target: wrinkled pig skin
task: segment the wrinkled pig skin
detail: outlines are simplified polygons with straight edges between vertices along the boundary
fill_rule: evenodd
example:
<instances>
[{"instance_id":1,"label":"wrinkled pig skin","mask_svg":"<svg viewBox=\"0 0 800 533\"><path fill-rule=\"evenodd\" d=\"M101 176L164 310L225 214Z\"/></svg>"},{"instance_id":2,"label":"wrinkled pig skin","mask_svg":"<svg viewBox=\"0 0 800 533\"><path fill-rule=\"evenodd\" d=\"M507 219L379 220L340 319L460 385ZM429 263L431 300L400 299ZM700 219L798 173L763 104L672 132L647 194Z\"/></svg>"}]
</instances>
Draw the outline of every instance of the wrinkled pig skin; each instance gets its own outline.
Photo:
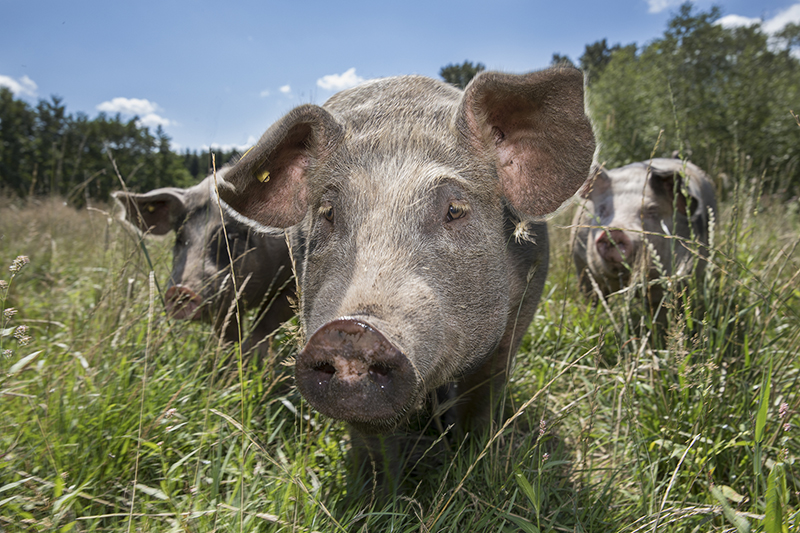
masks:
<instances>
[{"instance_id":1,"label":"wrinkled pig skin","mask_svg":"<svg viewBox=\"0 0 800 533\"><path fill-rule=\"evenodd\" d=\"M665 275L682 277L694 272L701 281L707 255L711 220L708 209L716 213L716 202L713 184L705 172L694 164L676 159L657 158L609 170L600 170L580 192L581 199L573 220L571 247L582 290L587 296L596 297L592 277L603 297L627 287L636 268L646 268L646 280L654 280L662 276L648 251L647 240L657 254ZM650 285L649 298L655 304L661 301L664 292L659 285Z\"/></svg>"},{"instance_id":2,"label":"wrinkled pig skin","mask_svg":"<svg viewBox=\"0 0 800 533\"><path fill-rule=\"evenodd\" d=\"M227 316L234 296L234 289L230 274L230 262L223 229L224 223L236 275L236 288L241 291L240 311L261 307L261 311L249 336L243 344L243 350L249 351L260 343L294 315L290 302L294 295L295 284L291 279L292 269L285 237L260 234L223 212L215 201L214 183L212 174L195 186L188 188L159 188L143 194L116 192L113 197L123 208L122 217L141 234L164 235L171 231L175 232L175 244L173 250L173 266L164 296L168 315L177 319L197 320L212 324L216 333L231 343L239 340L236 319ZM225 167L216 174L219 181L229 167Z\"/></svg>"},{"instance_id":3,"label":"wrinkled pig skin","mask_svg":"<svg viewBox=\"0 0 800 533\"><path fill-rule=\"evenodd\" d=\"M354 431L354 448L365 435L391 433L435 395L456 398L449 416L460 430L482 428L494 413L516 351L538 304L548 267L547 225L537 219L558 209L587 180L593 159L595 138L584 110L582 73L562 68L521 75L483 72L463 91L420 75L374 80L332 96L323 106L299 106L268 129L257 145L233 167L220 188L221 199L244 219L274 230L288 228L300 294L300 322L306 343L296 360L295 376L300 393L321 413L347 422Z\"/></svg>"}]
</instances>

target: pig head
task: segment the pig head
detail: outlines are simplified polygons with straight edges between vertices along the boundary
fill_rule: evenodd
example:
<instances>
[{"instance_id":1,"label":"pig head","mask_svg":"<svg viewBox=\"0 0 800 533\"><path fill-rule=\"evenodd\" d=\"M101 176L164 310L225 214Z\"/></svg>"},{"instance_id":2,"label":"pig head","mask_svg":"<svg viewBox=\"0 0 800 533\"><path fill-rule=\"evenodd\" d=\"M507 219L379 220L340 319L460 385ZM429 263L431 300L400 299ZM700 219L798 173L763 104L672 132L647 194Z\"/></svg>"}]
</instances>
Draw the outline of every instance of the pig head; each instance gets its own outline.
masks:
<instances>
[{"instance_id":1,"label":"pig head","mask_svg":"<svg viewBox=\"0 0 800 533\"><path fill-rule=\"evenodd\" d=\"M591 296L594 292L591 275L604 296L628 286L633 272L638 268L644 269L644 281L654 280L662 276L685 276L693 271L702 274L704 262L694 259L707 257L709 233L709 209L716 211L715 190L708 176L694 164L676 159L661 159L657 158L606 171L601 169L581 191L582 200L575 214L571 238L573 257L584 293ZM650 287L651 302L658 304L664 292L656 284Z\"/></svg>"},{"instance_id":2,"label":"pig head","mask_svg":"<svg viewBox=\"0 0 800 533\"><path fill-rule=\"evenodd\" d=\"M591 125L584 113L583 75L575 69L556 69L524 75L480 73L463 92L442 82L418 76L377 79L335 95L322 106L303 105L279 120L229 172L220 191L221 199L244 217L268 228L289 228L299 287L301 327L307 340L296 360L295 376L300 393L321 413L345 421L361 433L388 432L418 410L437 388L455 397L455 421L465 427L483 423L506 380L509 363L526 331L540 297L548 265L547 224L533 220L557 209L584 183L592 162L595 145Z\"/></svg>"},{"instance_id":3,"label":"pig head","mask_svg":"<svg viewBox=\"0 0 800 533\"><path fill-rule=\"evenodd\" d=\"M236 288L241 291L240 310L262 308L244 348L249 349L270 334L294 314L288 299L293 295L294 283L290 281L292 271L285 238L260 234L226 214L221 214L214 192L213 174L191 188L159 188L143 194L116 192L113 197L124 208L122 216L142 234L164 235L171 231L175 233L172 270L164 297L168 315L177 319L197 320L212 324L216 332L227 341L239 341L236 319L225 320L235 295L232 275L236 276ZM218 171L218 179L227 172L229 166Z\"/></svg>"}]
</instances>

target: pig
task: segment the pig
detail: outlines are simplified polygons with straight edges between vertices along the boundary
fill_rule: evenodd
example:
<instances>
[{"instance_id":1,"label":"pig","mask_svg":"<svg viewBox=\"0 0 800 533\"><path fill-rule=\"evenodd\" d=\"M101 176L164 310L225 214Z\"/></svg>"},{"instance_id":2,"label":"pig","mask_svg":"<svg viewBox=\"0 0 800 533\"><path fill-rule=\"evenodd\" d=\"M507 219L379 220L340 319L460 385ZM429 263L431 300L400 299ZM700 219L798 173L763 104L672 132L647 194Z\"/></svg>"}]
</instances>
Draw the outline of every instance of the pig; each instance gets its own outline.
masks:
<instances>
[{"instance_id":1,"label":"pig","mask_svg":"<svg viewBox=\"0 0 800 533\"><path fill-rule=\"evenodd\" d=\"M589 175L595 146L591 123L584 111L583 76L577 69L558 68L520 75L483 71L463 90L420 75L372 80L332 96L324 105L300 105L271 126L249 152L231 168L219 190L220 199L242 219L276 232L288 230L299 290L299 318L303 345L295 364L295 381L301 394L318 412L348 424L355 448L387 473L400 457L391 435L399 433L411 416L423 412L436 397L453 405L446 415L459 431L483 429L495 414L513 359L538 305L548 268L548 233L543 218L571 198Z\"/></svg>"},{"instance_id":2,"label":"pig","mask_svg":"<svg viewBox=\"0 0 800 533\"><path fill-rule=\"evenodd\" d=\"M691 162L675 159L657 158L609 170L600 169L580 192L581 201L574 216L571 234L571 248L582 291L593 300L597 297L592 278L604 297L628 286L637 265L645 269L647 281L655 280L663 275L681 277L691 274L693 268L701 281L708 250L711 217L709 211L716 212L715 188L706 173ZM648 297L653 308L661 302L664 290L659 283L650 284ZM655 261L648 250L648 242L659 258Z\"/></svg>"},{"instance_id":3,"label":"pig","mask_svg":"<svg viewBox=\"0 0 800 533\"><path fill-rule=\"evenodd\" d=\"M236 285L241 294L239 311L260 308L255 324L242 346L245 353L257 345L261 351L267 347L260 343L294 315L291 302L294 297L291 262L285 238L260 234L223 212L215 202L214 177L210 175L198 184L189 188L166 187L141 194L117 191L113 196L122 207L122 217L142 234L159 235L174 231L173 266L164 296L167 314L172 318L194 320L210 323L218 335L228 342L239 341L237 320L227 316L235 294L223 225L227 231L227 237L233 259ZM220 180L230 167L225 167L216 173Z\"/></svg>"}]
</instances>

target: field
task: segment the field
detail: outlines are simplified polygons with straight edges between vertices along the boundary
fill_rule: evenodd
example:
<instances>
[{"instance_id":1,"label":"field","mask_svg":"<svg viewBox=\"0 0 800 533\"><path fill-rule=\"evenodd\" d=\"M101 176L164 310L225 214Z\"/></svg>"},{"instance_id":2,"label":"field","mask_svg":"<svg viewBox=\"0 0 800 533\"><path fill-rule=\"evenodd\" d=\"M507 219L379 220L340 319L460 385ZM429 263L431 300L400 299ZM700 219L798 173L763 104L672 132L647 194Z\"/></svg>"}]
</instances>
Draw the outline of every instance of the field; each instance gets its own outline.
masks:
<instances>
[{"instance_id":1,"label":"field","mask_svg":"<svg viewBox=\"0 0 800 533\"><path fill-rule=\"evenodd\" d=\"M787 202L762 194L761 183L743 171L720 189L722 200L704 285L672 283L664 330L659 332L637 291L622 292L595 308L580 295L568 247L570 213L561 213L551 224L552 252L549 279L537 314L520 351L509 387L507 418L488 433L459 442L447 433L422 457L397 497L385 499L348 479L346 428L314 413L292 387L293 325L277 336L266 360L243 359L234 346L222 346L206 326L166 319L160 296L171 266L169 239L147 242L147 255L105 205L77 211L56 199L0 204L0 276L7 284L0 291L3 309L0 368L0 531L186 531L607 532L797 531L800 527L800 218L797 199Z\"/></svg>"}]
</instances>

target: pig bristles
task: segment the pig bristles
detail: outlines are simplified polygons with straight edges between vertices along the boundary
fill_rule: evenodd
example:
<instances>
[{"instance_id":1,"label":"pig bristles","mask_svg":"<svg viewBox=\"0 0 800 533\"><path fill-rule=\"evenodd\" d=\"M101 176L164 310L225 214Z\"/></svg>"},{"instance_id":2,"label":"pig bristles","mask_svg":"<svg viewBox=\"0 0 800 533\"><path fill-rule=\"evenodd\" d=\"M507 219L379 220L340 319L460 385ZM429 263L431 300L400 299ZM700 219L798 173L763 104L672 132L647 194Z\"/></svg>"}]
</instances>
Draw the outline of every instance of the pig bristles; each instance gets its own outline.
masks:
<instances>
[{"instance_id":1,"label":"pig bristles","mask_svg":"<svg viewBox=\"0 0 800 533\"><path fill-rule=\"evenodd\" d=\"M529 233L527 221L518 221L515 228L514 233L514 237L517 244L521 244L523 242L529 242L536 245L535 235L530 232Z\"/></svg>"}]
</instances>

